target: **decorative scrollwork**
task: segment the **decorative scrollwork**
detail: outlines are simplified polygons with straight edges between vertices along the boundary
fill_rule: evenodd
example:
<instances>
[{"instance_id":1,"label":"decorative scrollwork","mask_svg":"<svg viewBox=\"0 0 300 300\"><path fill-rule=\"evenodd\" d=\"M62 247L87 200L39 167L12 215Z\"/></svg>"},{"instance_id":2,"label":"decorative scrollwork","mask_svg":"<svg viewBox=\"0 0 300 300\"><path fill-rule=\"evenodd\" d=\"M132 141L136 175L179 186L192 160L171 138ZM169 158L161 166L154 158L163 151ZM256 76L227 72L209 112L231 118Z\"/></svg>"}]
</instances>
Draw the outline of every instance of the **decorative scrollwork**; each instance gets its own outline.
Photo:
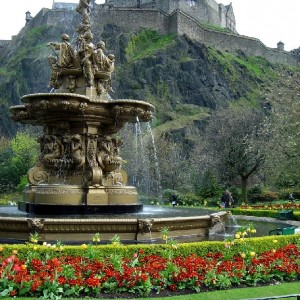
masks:
<instances>
[{"instance_id":1,"label":"decorative scrollwork","mask_svg":"<svg viewBox=\"0 0 300 300\"><path fill-rule=\"evenodd\" d=\"M142 234L147 234L151 233L151 229L153 225L154 219L138 219L138 232Z\"/></svg>"},{"instance_id":2,"label":"decorative scrollwork","mask_svg":"<svg viewBox=\"0 0 300 300\"><path fill-rule=\"evenodd\" d=\"M27 219L28 226L31 233L38 233L42 231L44 226L44 219L39 219L35 218L33 219Z\"/></svg>"},{"instance_id":3,"label":"decorative scrollwork","mask_svg":"<svg viewBox=\"0 0 300 300\"><path fill-rule=\"evenodd\" d=\"M31 168L28 172L28 182L33 185L37 185L39 184L48 182L49 178L49 176L47 172L43 169L39 167L33 167L35 168Z\"/></svg>"}]
</instances>

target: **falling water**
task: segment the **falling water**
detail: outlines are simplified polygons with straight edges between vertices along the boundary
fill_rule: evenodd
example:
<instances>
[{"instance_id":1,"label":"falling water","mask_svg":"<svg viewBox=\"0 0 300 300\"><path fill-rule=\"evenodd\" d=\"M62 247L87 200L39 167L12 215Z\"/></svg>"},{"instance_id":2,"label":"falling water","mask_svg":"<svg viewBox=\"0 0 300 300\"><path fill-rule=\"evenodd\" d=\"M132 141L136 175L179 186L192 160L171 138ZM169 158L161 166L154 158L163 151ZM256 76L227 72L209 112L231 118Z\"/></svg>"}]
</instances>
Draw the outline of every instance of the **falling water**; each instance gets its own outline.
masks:
<instances>
[{"instance_id":1,"label":"falling water","mask_svg":"<svg viewBox=\"0 0 300 300\"><path fill-rule=\"evenodd\" d=\"M240 226L237 221L236 217L233 215L229 215L228 219L226 223L226 226L229 227L240 227Z\"/></svg>"},{"instance_id":2,"label":"falling water","mask_svg":"<svg viewBox=\"0 0 300 300\"><path fill-rule=\"evenodd\" d=\"M161 199L162 192L161 183L161 176L159 168L158 157L153 135L150 124L139 122L139 118L136 118L137 123L130 124L126 124L122 133L122 138L127 141L122 150L122 156L125 161L124 168L128 174L129 183L138 188L139 195L146 196L148 200L153 197Z\"/></svg>"},{"instance_id":3,"label":"falling water","mask_svg":"<svg viewBox=\"0 0 300 300\"><path fill-rule=\"evenodd\" d=\"M159 198L161 201L162 195L161 176L160 168L159 167L159 163L157 155L157 151L155 143L154 134L153 134L151 126L149 122L146 123L147 127L147 130L150 134L153 151L154 165L155 169L154 170L156 182L156 191Z\"/></svg>"},{"instance_id":4,"label":"falling water","mask_svg":"<svg viewBox=\"0 0 300 300\"><path fill-rule=\"evenodd\" d=\"M138 117L136 118L135 129L135 135L136 159L135 164L136 162L136 166L135 171L136 169L135 180L136 180L134 183L148 194L149 194L151 189L150 186L150 180L149 161L146 157L146 147L144 139L144 135L142 131L141 124Z\"/></svg>"}]
</instances>

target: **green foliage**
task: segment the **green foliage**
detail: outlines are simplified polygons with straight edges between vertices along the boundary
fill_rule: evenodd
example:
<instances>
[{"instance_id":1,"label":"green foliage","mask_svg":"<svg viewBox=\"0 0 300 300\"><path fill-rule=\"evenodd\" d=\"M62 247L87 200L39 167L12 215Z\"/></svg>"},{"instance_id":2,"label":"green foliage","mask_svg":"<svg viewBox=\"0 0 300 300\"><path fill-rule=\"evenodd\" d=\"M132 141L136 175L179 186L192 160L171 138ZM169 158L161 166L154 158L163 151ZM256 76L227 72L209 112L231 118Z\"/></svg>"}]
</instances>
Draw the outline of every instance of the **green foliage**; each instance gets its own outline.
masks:
<instances>
[{"instance_id":1,"label":"green foliage","mask_svg":"<svg viewBox=\"0 0 300 300\"><path fill-rule=\"evenodd\" d=\"M208 23L202 22L204 23L201 23L202 26L207 29L215 31L222 32L232 33L232 31L228 28L226 28L219 26Z\"/></svg>"},{"instance_id":2,"label":"green foliage","mask_svg":"<svg viewBox=\"0 0 300 300\"><path fill-rule=\"evenodd\" d=\"M198 206L202 203L202 199L201 197L196 195L192 193L188 193L181 195L180 200L181 198L182 205L195 206L199 205Z\"/></svg>"},{"instance_id":3,"label":"green foliage","mask_svg":"<svg viewBox=\"0 0 300 300\"><path fill-rule=\"evenodd\" d=\"M23 42L28 46L29 45L36 45L40 43L38 42L44 39L45 33L48 29L48 26L46 25L41 25L39 26L33 27L26 35L24 38Z\"/></svg>"},{"instance_id":4,"label":"green foliage","mask_svg":"<svg viewBox=\"0 0 300 300\"><path fill-rule=\"evenodd\" d=\"M276 73L271 63L268 62L265 58L253 56L247 56L242 53L239 56L232 53L223 51L210 47L208 47L208 60L213 63L217 63L222 66L221 72L228 82L236 95L240 95L241 86L249 91L242 97L236 101L232 102L231 105L239 105L251 107L259 107L259 102L261 91L260 85L264 82L267 82L276 79ZM245 78L249 78L246 82Z\"/></svg>"},{"instance_id":5,"label":"green foliage","mask_svg":"<svg viewBox=\"0 0 300 300\"><path fill-rule=\"evenodd\" d=\"M178 191L170 189L165 189L167 190L163 190L162 197L163 195L163 199L168 200L169 202L173 202L171 201L176 198L176 199L180 199L181 195L182 194L178 192Z\"/></svg>"},{"instance_id":6,"label":"green foliage","mask_svg":"<svg viewBox=\"0 0 300 300\"><path fill-rule=\"evenodd\" d=\"M4 192L8 191L13 190L20 184L19 188L21 189L26 183L26 179L24 177L27 173L29 169L33 166L37 158L38 154L38 143L27 133L19 132L10 142L5 148L1 150L0 155L0 192Z\"/></svg>"},{"instance_id":7,"label":"green foliage","mask_svg":"<svg viewBox=\"0 0 300 300\"><path fill-rule=\"evenodd\" d=\"M168 117L169 121L155 127L155 133L159 135L161 135L168 132L172 130L176 130L187 127L189 125L193 125L193 122L197 120L202 120L207 118L208 114L207 109L199 107L198 106L199 109L197 113L194 112L194 113L190 115L186 114L179 114L178 112L174 111L169 111L164 115Z\"/></svg>"},{"instance_id":8,"label":"green foliage","mask_svg":"<svg viewBox=\"0 0 300 300\"><path fill-rule=\"evenodd\" d=\"M234 208L229 210L235 215L243 215L259 217L266 217L273 218L275 219L278 215L278 210L272 210L268 209L264 210L252 209L242 209ZM300 221L300 212L298 211L294 211L293 214L294 219Z\"/></svg>"},{"instance_id":9,"label":"green foliage","mask_svg":"<svg viewBox=\"0 0 300 300\"><path fill-rule=\"evenodd\" d=\"M154 54L159 50L163 50L171 44L173 40L173 35L166 35L162 36L158 34L155 30L149 29L145 29L140 32L136 34L132 35L130 41L129 40L126 50L125 48L127 58L130 62L141 59Z\"/></svg>"},{"instance_id":10,"label":"green foliage","mask_svg":"<svg viewBox=\"0 0 300 300\"><path fill-rule=\"evenodd\" d=\"M0 247L1 253L5 256L10 256L13 251L17 251L19 259L26 259L30 253L34 253L35 257L42 259L43 258L53 258L58 255L82 256L85 257L89 247L87 245L71 246L64 246L60 248L49 245L47 246L32 244L7 244ZM147 255L151 254L156 255L164 255L166 250L173 251L174 249L174 244L172 241L169 243L150 245L147 244L119 246L113 245L99 245L93 246L97 254L97 259L105 258L116 255L122 257L132 257L133 255L141 250ZM292 243L298 243L299 239L298 235L288 235L276 236L276 245L274 242L274 236L258 237L247 238L247 243L250 248L258 254L271 249L277 249ZM205 256L209 253L215 253L219 252L223 253L225 248L225 242L217 241L209 241L205 242L197 242L176 244L176 255L181 256L188 256L192 253L201 256ZM238 255L243 248L242 241L240 241L241 245L232 251L232 255Z\"/></svg>"},{"instance_id":11,"label":"green foliage","mask_svg":"<svg viewBox=\"0 0 300 300\"><path fill-rule=\"evenodd\" d=\"M253 203L258 202L271 202L275 201L279 199L279 194L278 192L266 191L262 191L259 193L252 193L251 196L251 200Z\"/></svg>"},{"instance_id":12,"label":"green foliage","mask_svg":"<svg viewBox=\"0 0 300 300\"><path fill-rule=\"evenodd\" d=\"M252 195L262 194L263 190L262 186L257 184L255 185L254 185L248 189L248 193L249 197L252 197Z\"/></svg>"},{"instance_id":13,"label":"green foliage","mask_svg":"<svg viewBox=\"0 0 300 300\"><path fill-rule=\"evenodd\" d=\"M197 175L199 176L193 176L193 180L195 181L194 185L196 190L196 193L204 198L207 198L218 197L221 195L222 189L218 181L218 179L216 175L209 170L208 170L200 177L198 173Z\"/></svg>"}]
</instances>

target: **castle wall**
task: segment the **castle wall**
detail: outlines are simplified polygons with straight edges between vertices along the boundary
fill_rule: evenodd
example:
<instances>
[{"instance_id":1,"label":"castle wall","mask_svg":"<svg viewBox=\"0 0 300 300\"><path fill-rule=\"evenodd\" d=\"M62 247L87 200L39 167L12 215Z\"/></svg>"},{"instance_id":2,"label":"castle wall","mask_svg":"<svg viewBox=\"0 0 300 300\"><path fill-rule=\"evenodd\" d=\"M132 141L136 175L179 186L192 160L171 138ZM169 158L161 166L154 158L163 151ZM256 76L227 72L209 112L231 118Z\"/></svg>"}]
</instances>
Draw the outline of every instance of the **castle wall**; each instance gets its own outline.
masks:
<instances>
[{"instance_id":1,"label":"castle wall","mask_svg":"<svg viewBox=\"0 0 300 300\"><path fill-rule=\"evenodd\" d=\"M210 46L212 46L223 51L235 52L239 49L249 56L261 56L274 63L283 63L291 65L299 65L300 63L297 57L289 52L281 51L267 47L259 40L254 38L211 30L205 29L198 22L182 12L176 12L172 15L172 19L176 18L178 20L171 22L179 24L177 34L187 34L191 38Z\"/></svg>"},{"instance_id":2,"label":"castle wall","mask_svg":"<svg viewBox=\"0 0 300 300\"><path fill-rule=\"evenodd\" d=\"M292 53L271 48L266 47L260 40L235 34L206 29L196 20L187 14L179 10L175 11L170 15L158 10L148 9L126 8L112 8L108 5L99 6L93 11L92 18L94 41L97 42L101 37L101 33L105 24L114 24L130 31L135 31L144 28L152 28L162 34L175 33L182 35L185 34L195 40L205 44L219 49L234 52L241 50L248 55L264 57L274 63L283 63L296 66L300 65L299 56ZM81 16L73 10L67 10L63 9L59 10L42 9L21 31L20 34L25 30L44 24L51 26L61 27L61 31L70 35L74 35L74 30L80 22ZM64 26L61 25L63 19ZM173 0L174 3L179 0Z\"/></svg>"},{"instance_id":3,"label":"castle wall","mask_svg":"<svg viewBox=\"0 0 300 300\"><path fill-rule=\"evenodd\" d=\"M140 0L140 8L154 8L170 14L174 11L179 9L190 15L198 21L207 23L223 27L227 27L227 24L231 24L231 29L233 23L228 20L227 22L227 16L225 7L223 4L224 10L220 10L219 7L220 5L214 0L154 0ZM130 7L137 8L137 0L107 0L106 3L115 7ZM233 31L235 31L235 22L234 24Z\"/></svg>"},{"instance_id":4,"label":"castle wall","mask_svg":"<svg viewBox=\"0 0 300 300\"><path fill-rule=\"evenodd\" d=\"M169 31L169 25L168 27L169 20L169 16L166 14L156 10L138 9L121 8L119 9L110 9L106 11L101 10L97 10L93 18L100 20L99 22L95 21L97 24L102 26L106 24L115 24L124 28L128 30L137 30L141 28L152 28L161 33L162 34L167 34ZM97 30L101 29L98 26Z\"/></svg>"}]
</instances>

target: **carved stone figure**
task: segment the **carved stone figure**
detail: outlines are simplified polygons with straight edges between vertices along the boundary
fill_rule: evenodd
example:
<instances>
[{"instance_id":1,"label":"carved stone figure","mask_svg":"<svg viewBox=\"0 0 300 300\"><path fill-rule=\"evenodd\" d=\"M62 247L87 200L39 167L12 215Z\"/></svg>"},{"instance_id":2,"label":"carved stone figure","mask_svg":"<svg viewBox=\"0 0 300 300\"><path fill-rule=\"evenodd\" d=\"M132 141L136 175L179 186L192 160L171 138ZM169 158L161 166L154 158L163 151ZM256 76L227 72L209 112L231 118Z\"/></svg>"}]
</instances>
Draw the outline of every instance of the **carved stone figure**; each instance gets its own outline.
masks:
<instances>
[{"instance_id":1,"label":"carved stone figure","mask_svg":"<svg viewBox=\"0 0 300 300\"><path fill-rule=\"evenodd\" d=\"M138 232L142 234L147 234L151 233L151 229L153 225L154 219L138 219Z\"/></svg>"},{"instance_id":2,"label":"carved stone figure","mask_svg":"<svg viewBox=\"0 0 300 300\"><path fill-rule=\"evenodd\" d=\"M94 66L95 72L102 73L102 72L107 73L107 77L103 76L97 83L96 90L97 88L97 95L101 94L105 92L114 91L112 90L111 81L111 74L114 70L114 66L115 58L113 54L109 54L107 57L104 52L106 46L104 41L100 41L97 45L94 55Z\"/></svg>"},{"instance_id":3,"label":"carved stone figure","mask_svg":"<svg viewBox=\"0 0 300 300\"><path fill-rule=\"evenodd\" d=\"M104 170L105 170L107 165L109 164L111 160L110 156L111 148L112 144L111 139L109 136L104 137L106 138L101 137L99 138L98 143L98 149L97 160L99 164L100 167Z\"/></svg>"},{"instance_id":4,"label":"carved stone figure","mask_svg":"<svg viewBox=\"0 0 300 300\"><path fill-rule=\"evenodd\" d=\"M54 48L54 50L58 50L59 52L58 66L62 68L68 68L73 66L74 64L75 54L73 49L70 43L69 44L70 39L68 35L63 33L61 37L62 41L61 43L51 42L47 45Z\"/></svg>"},{"instance_id":5,"label":"carved stone figure","mask_svg":"<svg viewBox=\"0 0 300 300\"><path fill-rule=\"evenodd\" d=\"M51 69L51 75L49 85L49 87L54 87L52 88L58 89L61 85L62 84L60 76L60 68L58 64L58 58L53 56L49 56L48 59Z\"/></svg>"},{"instance_id":6,"label":"carved stone figure","mask_svg":"<svg viewBox=\"0 0 300 300\"><path fill-rule=\"evenodd\" d=\"M76 7L76 11L82 15L85 22L89 21L90 6L89 8L89 6L90 0L80 0L78 6Z\"/></svg>"},{"instance_id":7,"label":"carved stone figure","mask_svg":"<svg viewBox=\"0 0 300 300\"><path fill-rule=\"evenodd\" d=\"M70 75L68 76L69 82L68 88L71 93L73 93L75 91L76 87L76 76L72 75Z\"/></svg>"},{"instance_id":8,"label":"carved stone figure","mask_svg":"<svg viewBox=\"0 0 300 300\"><path fill-rule=\"evenodd\" d=\"M96 71L105 71L109 73L110 73L113 71L114 67L114 55L111 54L108 56L105 55L104 52L106 46L104 41L101 41L98 43L97 44L95 52L95 62L96 66L95 67Z\"/></svg>"},{"instance_id":9,"label":"carved stone figure","mask_svg":"<svg viewBox=\"0 0 300 300\"><path fill-rule=\"evenodd\" d=\"M73 163L74 163L77 169L81 168L85 162L85 157L83 151L82 139L80 135L78 134L76 134L72 136L71 141L71 155L73 159Z\"/></svg>"},{"instance_id":10,"label":"carved stone figure","mask_svg":"<svg viewBox=\"0 0 300 300\"><path fill-rule=\"evenodd\" d=\"M36 232L38 233L42 231L44 226L44 219L40 219L36 218L34 219L27 219L28 225L30 232L34 233Z\"/></svg>"},{"instance_id":11,"label":"carved stone figure","mask_svg":"<svg viewBox=\"0 0 300 300\"><path fill-rule=\"evenodd\" d=\"M79 52L79 56L81 60L81 63L86 80L86 82L87 86L93 86L94 84L94 77L93 62L94 48L94 44L92 43L93 37L93 35L89 32L88 32L84 34L83 39L82 48L77 52Z\"/></svg>"}]
</instances>

